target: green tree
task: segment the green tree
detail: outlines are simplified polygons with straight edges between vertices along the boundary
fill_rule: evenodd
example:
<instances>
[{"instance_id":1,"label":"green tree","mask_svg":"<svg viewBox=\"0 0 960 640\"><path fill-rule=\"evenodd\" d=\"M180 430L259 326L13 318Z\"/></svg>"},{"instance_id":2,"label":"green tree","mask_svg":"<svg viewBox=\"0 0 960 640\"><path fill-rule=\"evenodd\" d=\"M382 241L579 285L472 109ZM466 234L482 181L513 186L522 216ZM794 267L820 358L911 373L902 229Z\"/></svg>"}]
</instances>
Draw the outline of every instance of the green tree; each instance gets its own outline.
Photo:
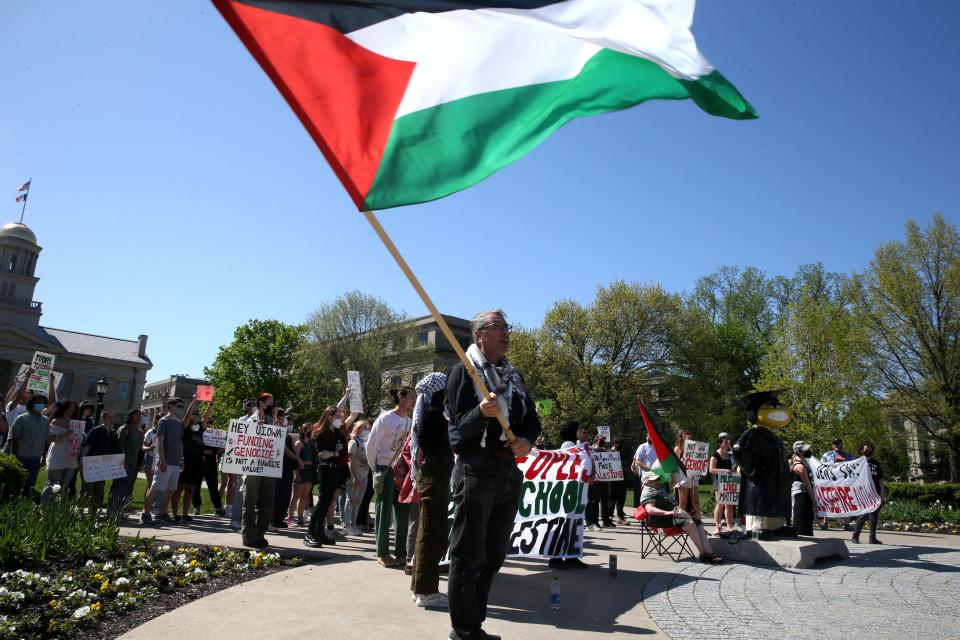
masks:
<instances>
[{"instance_id":1,"label":"green tree","mask_svg":"<svg viewBox=\"0 0 960 640\"><path fill-rule=\"evenodd\" d=\"M418 346L415 330L404 313L393 309L386 302L354 289L321 306L309 316L305 325L306 339L297 354L295 364L298 396L306 412L318 418L324 407L339 400L343 392L347 370L359 371L361 378L365 413L375 414L385 399L386 389L384 374L396 363L419 359L425 362L433 357L433 350Z\"/></svg>"},{"instance_id":2,"label":"green tree","mask_svg":"<svg viewBox=\"0 0 960 640\"><path fill-rule=\"evenodd\" d=\"M906 222L906 240L883 244L876 251L868 270L854 276L851 289L857 319L866 327L872 346L870 363L878 374L885 404L899 415L921 426L931 438L942 443L948 451L950 482L960 482L960 328L960 238L955 227L937 212L925 231L913 219Z\"/></svg>"},{"instance_id":3,"label":"green tree","mask_svg":"<svg viewBox=\"0 0 960 640\"><path fill-rule=\"evenodd\" d=\"M215 388L214 422L222 428L230 419L238 417L242 412L242 403L263 390L273 394L276 405L284 408L294 401L292 381L293 356L303 342L303 327L287 325L277 320L251 320L246 324L236 328L232 343L220 347L212 365L203 371Z\"/></svg>"}]
</instances>

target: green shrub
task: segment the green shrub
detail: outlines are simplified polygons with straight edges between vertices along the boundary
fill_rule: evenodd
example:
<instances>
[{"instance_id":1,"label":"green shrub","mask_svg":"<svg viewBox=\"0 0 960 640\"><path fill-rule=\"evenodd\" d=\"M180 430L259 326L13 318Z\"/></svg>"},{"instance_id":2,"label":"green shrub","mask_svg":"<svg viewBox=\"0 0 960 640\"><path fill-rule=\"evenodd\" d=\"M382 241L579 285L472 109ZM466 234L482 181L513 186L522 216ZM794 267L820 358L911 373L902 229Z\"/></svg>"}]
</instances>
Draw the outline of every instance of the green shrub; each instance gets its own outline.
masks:
<instances>
[{"instance_id":1,"label":"green shrub","mask_svg":"<svg viewBox=\"0 0 960 640\"><path fill-rule=\"evenodd\" d=\"M15 456L0 453L0 502L5 503L9 502L19 496L28 474L26 469Z\"/></svg>"},{"instance_id":2,"label":"green shrub","mask_svg":"<svg viewBox=\"0 0 960 640\"><path fill-rule=\"evenodd\" d=\"M925 484L903 483L885 483L887 500L912 500L922 504L934 504L938 502L943 505L953 505L956 509L960 504L960 484Z\"/></svg>"}]
</instances>

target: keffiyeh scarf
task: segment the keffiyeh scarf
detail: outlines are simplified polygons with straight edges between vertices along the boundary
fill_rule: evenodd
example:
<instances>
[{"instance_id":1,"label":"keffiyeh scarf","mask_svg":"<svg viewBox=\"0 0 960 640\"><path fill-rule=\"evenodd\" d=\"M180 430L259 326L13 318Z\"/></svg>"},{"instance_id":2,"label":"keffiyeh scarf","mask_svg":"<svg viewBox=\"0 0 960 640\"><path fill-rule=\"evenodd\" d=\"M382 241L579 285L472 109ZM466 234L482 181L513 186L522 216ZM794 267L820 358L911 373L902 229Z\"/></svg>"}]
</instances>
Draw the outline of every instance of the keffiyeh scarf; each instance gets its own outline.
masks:
<instances>
[{"instance_id":1,"label":"keffiyeh scarf","mask_svg":"<svg viewBox=\"0 0 960 640\"><path fill-rule=\"evenodd\" d=\"M489 361L476 344L471 344L466 353L470 360L483 377L489 390L495 394L502 415L509 421L513 397L516 393L522 400L526 399L526 391L520 375L505 357L500 365L495 365ZM475 384L475 390L479 399L484 397ZM500 440L506 440L506 435L501 433Z\"/></svg>"}]
</instances>

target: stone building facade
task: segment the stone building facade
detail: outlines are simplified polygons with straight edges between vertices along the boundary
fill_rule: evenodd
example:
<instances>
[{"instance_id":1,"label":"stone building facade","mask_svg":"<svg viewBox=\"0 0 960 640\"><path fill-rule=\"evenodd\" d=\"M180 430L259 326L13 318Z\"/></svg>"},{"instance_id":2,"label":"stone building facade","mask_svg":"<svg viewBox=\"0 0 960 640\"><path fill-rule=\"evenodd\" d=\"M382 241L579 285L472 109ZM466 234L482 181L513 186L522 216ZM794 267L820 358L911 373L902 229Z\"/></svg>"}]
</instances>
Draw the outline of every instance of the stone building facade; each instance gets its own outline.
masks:
<instances>
[{"instance_id":1,"label":"stone building facade","mask_svg":"<svg viewBox=\"0 0 960 640\"><path fill-rule=\"evenodd\" d=\"M135 341L41 326L42 303L33 299L39 278L35 274L40 247L32 230L22 223L11 223L0 228L0 385L5 393L13 383L22 364L30 364L36 351L46 352L55 356L54 371L62 374L57 389L58 397L97 403L96 382L102 378L109 384L103 406L114 410L119 416L140 405L147 372L153 365L146 353L147 335L140 335Z\"/></svg>"},{"instance_id":2,"label":"stone building facade","mask_svg":"<svg viewBox=\"0 0 960 640\"><path fill-rule=\"evenodd\" d=\"M413 332L419 348L432 350L432 357L426 358L419 357L416 349L407 351L407 356L398 361L392 360L390 366L383 373L384 383L390 387L397 388L403 385L413 386L421 379L433 371L447 372L459 359L454 349L441 331L433 317L429 315L417 318L411 321L414 326ZM472 342L472 335L470 331L470 321L454 316L442 315L464 351Z\"/></svg>"},{"instance_id":3,"label":"stone building facade","mask_svg":"<svg viewBox=\"0 0 960 640\"><path fill-rule=\"evenodd\" d=\"M210 383L203 379L194 378L181 374L171 375L168 379L150 383L145 386L142 402L140 406L141 410L148 420L149 425L155 424L156 420L166 412L166 401L171 398L179 398L187 405L196 391L197 385L209 385Z\"/></svg>"}]
</instances>

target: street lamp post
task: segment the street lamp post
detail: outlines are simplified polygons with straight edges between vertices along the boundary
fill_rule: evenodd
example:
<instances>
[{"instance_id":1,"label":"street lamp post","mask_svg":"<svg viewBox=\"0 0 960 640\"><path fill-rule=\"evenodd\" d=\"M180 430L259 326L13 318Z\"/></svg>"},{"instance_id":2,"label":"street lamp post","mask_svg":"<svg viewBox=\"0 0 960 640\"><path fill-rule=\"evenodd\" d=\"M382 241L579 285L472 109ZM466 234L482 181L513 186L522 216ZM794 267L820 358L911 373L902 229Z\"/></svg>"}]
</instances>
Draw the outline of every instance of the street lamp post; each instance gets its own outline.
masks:
<instances>
[{"instance_id":1,"label":"street lamp post","mask_svg":"<svg viewBox=\"0 0 960 640\"><path fill-rule=\"evenodd\" d=\"M107 392L109 384L102 376L96 383L96 391L98 399L95 415L95 424L99 425L100 421L101 413L103 409L103 399Z\"/></svg>"}]
</instances>

